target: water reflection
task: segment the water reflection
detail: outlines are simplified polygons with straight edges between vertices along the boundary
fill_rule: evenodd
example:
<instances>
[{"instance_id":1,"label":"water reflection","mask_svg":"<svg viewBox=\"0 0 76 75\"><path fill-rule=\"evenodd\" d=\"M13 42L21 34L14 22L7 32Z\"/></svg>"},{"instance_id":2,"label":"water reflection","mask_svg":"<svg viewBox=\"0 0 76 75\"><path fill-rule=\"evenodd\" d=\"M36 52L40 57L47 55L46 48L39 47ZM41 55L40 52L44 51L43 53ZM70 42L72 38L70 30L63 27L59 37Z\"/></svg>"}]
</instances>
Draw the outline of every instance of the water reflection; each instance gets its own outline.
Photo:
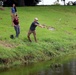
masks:
<instances>
[{"instance_id":1,"label":"water reflection","mask_svg":"<svg viewBox=\"0 0 76 75\"><path fill-rule=\"evenodd\" d=\"M8 70L6 69L1 71L0 69L0 75L76 75L76 60L75 59L71 61L63 64L57 64L57 63L52 65L51 62L43 63L38 64L24 67L13 68ZM50 66L50 64L51 64L51 65Z\"/></svg>"},{"instance_id":2,"label":"water reflection","mask_svg":"<svg viewBox=\"0 0 76 75\"><path fill-rule=\"evenodd\" d=\"M54 66L45 70L43 70L39 72L32 74L33 75L76 75L76 60L74 60L66 64L64 64L60 66L56 67Z\"/></svg>"}]
</instances>

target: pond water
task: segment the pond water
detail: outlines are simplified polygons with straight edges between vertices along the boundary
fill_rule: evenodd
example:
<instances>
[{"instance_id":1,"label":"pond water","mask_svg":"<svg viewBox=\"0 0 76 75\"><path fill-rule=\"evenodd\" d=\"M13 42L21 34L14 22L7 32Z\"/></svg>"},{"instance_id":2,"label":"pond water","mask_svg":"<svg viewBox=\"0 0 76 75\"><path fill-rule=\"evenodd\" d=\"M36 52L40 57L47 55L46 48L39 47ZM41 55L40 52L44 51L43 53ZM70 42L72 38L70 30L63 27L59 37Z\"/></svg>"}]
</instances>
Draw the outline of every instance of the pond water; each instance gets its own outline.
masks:
<instances>
[{"instance_id":1,"label":"pond water","mask_svg":"<svg viewBox=\"0 0 76 75\"><path fill-rule=\"evenodd\" d=\"M68 61L66 57L63 61L63 58L59 58L51 60L52 61L45 62L41 62L36 64L32 64L24 66L18 66L17 68L17 66L13 68L8 69L4 69L0 70L0 75L76 75L76 58L75 57L72 59L68 59Z\"/></svg>"}]
</instances>

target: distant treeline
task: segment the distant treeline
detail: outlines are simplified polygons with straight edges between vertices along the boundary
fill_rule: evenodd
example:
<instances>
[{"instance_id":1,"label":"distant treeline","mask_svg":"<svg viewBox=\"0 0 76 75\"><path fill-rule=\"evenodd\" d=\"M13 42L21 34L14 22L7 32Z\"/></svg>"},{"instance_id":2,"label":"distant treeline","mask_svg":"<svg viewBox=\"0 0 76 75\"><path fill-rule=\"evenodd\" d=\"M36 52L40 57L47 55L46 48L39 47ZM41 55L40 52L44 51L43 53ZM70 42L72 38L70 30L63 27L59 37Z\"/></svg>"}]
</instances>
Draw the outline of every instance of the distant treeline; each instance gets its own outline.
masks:
<instances>
[{"instance_id":1,"label":"distant treeline","mask_svg":"<svg viewBox=\"0 0 76 75\"><path fill-rule=\"evenodd\" d=\"M16 6L34 6L38 4L41 0L2 0L4 2L4 6L12 6L13 2L14 4L15 2ZM0 1L1 1L1 0L0 0Z\"/></svg>"}]
</instances>

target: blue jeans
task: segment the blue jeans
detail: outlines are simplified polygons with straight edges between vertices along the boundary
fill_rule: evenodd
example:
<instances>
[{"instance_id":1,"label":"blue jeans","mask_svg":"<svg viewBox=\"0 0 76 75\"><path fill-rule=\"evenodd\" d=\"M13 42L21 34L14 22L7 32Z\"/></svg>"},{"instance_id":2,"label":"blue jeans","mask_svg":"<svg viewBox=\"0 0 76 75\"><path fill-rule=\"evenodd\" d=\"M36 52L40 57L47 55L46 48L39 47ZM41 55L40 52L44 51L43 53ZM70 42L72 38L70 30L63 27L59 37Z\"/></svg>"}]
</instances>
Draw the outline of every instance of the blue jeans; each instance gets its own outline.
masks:
<instances>
[{"instance_id":1,"label":"blue jeans","mask_svg":"<svg viewBox=\"0 0 76 75\"><path fill-rule=\"evenodd\" d=\"M17 26L14 26L14 28L16 32L16 37L18 37L20 33L20 29L19 25L15 25Z\"/></svg>"}]
</instances>

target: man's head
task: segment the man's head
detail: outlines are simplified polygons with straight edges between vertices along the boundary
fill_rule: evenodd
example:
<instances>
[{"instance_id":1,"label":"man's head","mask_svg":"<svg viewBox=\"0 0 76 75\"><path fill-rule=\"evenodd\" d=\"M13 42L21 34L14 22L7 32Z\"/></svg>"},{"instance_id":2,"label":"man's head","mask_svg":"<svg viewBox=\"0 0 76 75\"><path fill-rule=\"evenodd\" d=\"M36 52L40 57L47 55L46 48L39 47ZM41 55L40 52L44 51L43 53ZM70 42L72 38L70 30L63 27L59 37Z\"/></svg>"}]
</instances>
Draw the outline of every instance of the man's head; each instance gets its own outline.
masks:
<instances>
[{"instance_id":1,"label":"man's head","mask_svg":"<svg viewBox=\"0 0 76 75\"><path fill-rule=\"evenodd\" d=\"M34 21L38 21L38 18L35 18Z\"/></svg>"},{"instance_id":2,"label":"man's head","mask_svg":"<svg viewBox=\"0 0 76 75\"><path fill-rule=\"evenodd\" d=\"M15 4L13 4L13 7L15 7Z\"/></svg>"},{"instance_id":3,"label":"man's head","mask_svg":"<svg viewBox=\"0 0 76 75\"><path fill-rule=\"evenodd\" d=\"M17 14L16 13L15 18L19 18Z\"/></svg>"}]
</instances>

